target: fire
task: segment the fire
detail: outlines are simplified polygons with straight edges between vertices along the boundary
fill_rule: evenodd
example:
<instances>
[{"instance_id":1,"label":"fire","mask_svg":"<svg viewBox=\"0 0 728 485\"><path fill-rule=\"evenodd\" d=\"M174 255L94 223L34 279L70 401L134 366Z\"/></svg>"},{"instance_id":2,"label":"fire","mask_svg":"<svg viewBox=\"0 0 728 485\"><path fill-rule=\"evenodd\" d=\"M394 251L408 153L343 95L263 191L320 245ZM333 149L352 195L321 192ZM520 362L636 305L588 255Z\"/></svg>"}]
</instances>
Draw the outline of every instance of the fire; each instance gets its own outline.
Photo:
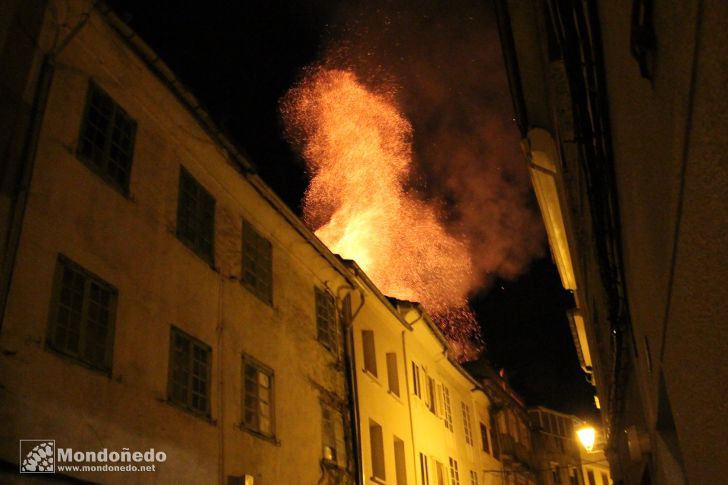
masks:
<instances>
[{"instance_id":1,"label":"fire","mask_svg":"<svg viewBox=\"0 0 728 485\"><path fill-rule=\"evenodd\" d=\"M374 91L366 87L352 71L320 68L309 72L302 82L288 93L282 103L282 112L292 139L298 145L310 171L311 180L304 199L304 218L320 238L332 251L356 262L385 294L401 299L420 302L433 317L461 359L475 358L481 346L479 326L467 304L468 290L473 287L474 272L468 245L446 230L442 223L437 203L424 200L406 186L412 166L412 126L397 108L392 93Z\"/></svg>"}]
</instances>

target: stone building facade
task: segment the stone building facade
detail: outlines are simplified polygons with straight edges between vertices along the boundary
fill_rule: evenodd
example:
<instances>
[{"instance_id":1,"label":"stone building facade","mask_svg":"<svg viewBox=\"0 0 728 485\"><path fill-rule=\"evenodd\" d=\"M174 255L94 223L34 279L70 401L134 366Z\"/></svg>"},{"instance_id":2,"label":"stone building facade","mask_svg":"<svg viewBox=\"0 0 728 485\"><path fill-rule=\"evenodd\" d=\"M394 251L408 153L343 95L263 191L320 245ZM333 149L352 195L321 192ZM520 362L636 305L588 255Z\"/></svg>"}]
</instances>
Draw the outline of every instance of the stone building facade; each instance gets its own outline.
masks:
<instances>
[{"instance_id":1,"label":"stone building facade","mask_svg":"<svg viewBox=\"0 0 728 485\"><path fill-rule=\"evenodd\" d=\"M30 149L15 172L29 171L24 191L13 195L23 220L9 232L18 235L0 334L0 419L0 455L8 477L17 475L19 439L54 438L58 448L78 450L163 450L167 459L150 474L56 472L103 483L126 483L129 479L162 483L280 483L353 482L354 458L350 450L349 392L338 311L354 280L344 265L319 242L257 176L252 166L222 137L194 99L146 45L102 5L80 2L51 2L46 10L32 11L30 3L10 2L10 18L24 28L29 13L42 15L23 92L35 93L29 103L38 112L24 143Z\"/></svg>"},{"instance_id":2,"label":"stone building facade","mask_svg":"<svg viewBox=\"0 0 728 485\"><path fill-rule=\"evenodd\" d=\"M14 89L3 95L19 107L17 113L3 112L3 122L17 135L3 139L9 163L3 167L3 309L0 335L0 447L1 481L23 481L45 461L17 449L20 440L53 439L58 451L54 472L67 478L106 483L344 484L348 483L482 485L501 483L491 396L454 360L452 349L420 305L386 298L356 265L331 253L257 176L253 165L222 135L199 104L155 53L102 3L92 2L3 2L4 81ZM146 466L148 462L128 458L155 449L154 471L132 472L63 468L79 452L84 460L72 464L95 467L87 453L117 454L123 465ZM10 56L16 36L24 37L23 49Z\"/></svg>"}]
</instances>

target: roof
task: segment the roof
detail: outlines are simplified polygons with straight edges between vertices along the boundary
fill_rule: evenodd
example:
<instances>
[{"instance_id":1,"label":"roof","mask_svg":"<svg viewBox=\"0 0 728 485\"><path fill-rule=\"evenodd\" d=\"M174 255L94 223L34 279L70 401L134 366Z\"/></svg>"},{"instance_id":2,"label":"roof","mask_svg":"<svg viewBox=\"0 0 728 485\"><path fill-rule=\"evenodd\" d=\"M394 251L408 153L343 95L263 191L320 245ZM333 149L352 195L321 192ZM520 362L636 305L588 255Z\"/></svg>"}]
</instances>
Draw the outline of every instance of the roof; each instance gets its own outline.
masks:
<instances>
[{"instance_id":1,"label":"roof","mask_svg":"<svg viewBox=\"0 0 728 485\"><path fill-rule=\"evenodd\" d=\"M180 103L199 124L218 146L228 160L251 185L258 194L291 225L293 229L297 232L352 285L356 284L350 273L341 262L328 248L272 190L256 173L255 167L235 144L226 137L197 99L182 83L173 72L136 32L120 19L104 1L100 1L95 7L107 23L157 78L173 93Z\"/></svg>"}]
</instances>

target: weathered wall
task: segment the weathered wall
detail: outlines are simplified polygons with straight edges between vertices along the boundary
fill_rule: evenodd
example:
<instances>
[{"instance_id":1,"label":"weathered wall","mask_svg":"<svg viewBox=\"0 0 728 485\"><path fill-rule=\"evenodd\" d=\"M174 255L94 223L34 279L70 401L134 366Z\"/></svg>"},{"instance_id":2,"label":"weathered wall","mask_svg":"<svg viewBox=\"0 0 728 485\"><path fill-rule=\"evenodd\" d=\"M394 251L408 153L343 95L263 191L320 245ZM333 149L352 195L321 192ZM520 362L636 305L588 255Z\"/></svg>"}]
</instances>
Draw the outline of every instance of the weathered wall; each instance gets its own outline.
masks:
<instances>
[{"instance_id":1,"label":"weathered wall","mask_svg":"<svg viewBox=\"0 0 728 485\"><path fill-rule=\"evenodd\" d=\"M321 476L322 436L320 397L316 383L345 399L344 377L335 357L316 341L314 285L336 289L345 281L241 174L161 81L136 57L96 11L57 60L35 166L15 272L0 342L0 422L0 459L17 464L18 439L53 437L59 446L90 450L98 447L165 450L169 459L155 473L146 475L86 474L81 478L111 483L142 482L212 483L228 475L253 474L257 484L316 483ZM46 348L45 344L54 269L60 252L118 289L112 373L108 376L89 369ZM138 122L129 197L124 197L75 157L89 78L95 81ZM167 403L170 327L174 325L212 347L211 417L208 421ZM179 167L183 165L216 199L215 230L215 269L211 267L175 237ZM241 429L241 355L246 352L275 371L275 442L261 439ZM261 302L240 283L241 218L249 220L273 245L273 306Z\"/></svg>"}]
</instances>

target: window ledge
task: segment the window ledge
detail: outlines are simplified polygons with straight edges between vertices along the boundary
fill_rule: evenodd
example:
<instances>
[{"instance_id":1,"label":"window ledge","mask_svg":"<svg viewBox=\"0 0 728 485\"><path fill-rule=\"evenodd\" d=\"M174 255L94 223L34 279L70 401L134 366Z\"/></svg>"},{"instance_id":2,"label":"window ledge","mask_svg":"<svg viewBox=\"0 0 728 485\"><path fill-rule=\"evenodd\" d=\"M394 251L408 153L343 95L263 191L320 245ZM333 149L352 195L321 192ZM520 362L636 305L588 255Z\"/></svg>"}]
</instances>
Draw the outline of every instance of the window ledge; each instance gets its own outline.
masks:
<instances>
[{"instance_id":1,"label":"window ledge","mask_svg":"<svg viewBox=\"0 0 728 485\"><path fill-rule=\"evenodd\" d=\"M215 266L214 261L214 256L212 261L206 256L201 254L194 248L193 244L184 238L177 232L176 228L170 228L170 232L182 245L185 248L198 260L207 265L213 272L220 273L219 269Z\"/></svg>"},{"instance_id":2,"label":"window ledge","mask_svg":"<svg viewBox=\"0 0 728 485\"><path fill-rule=\"evenodd\" d=\"M113 190L124 198L132 202L135 201L130 191L131 180L129 179L126 186L121 185L105 172L98 167L97 167L95 162L89 158L83 155L77 150L75 150L76 158L92 172L95 176L99 178L108 186L110 186Z\"/></svg>"},{"instance_id":3,"label":"window ledge","mask_svg":"<svg viewBox=\"0 0 728 485\"><path fill-rule=\"evenodd\" d=\"M248 433L257 438L267 441L276 446L280 446L280 442L275 435L267 435L263 433L257 431L248 427L244 424L239 424L239 429Z\"/></svg>"},{"instance_id":4,"label":"window ledge","mask_svg":"<svg viewBox=\"0 0 728 485\"><path fill-rule=\"evenodd\" d=\"M322 348L331 356L338 362L339 361L340 361L338 348L331 348L325 344L322 340L317 337L316 336L316 340L321 347Z\"/></svg>"},{"instance_id":5,"label":"window ledge","mask_svg":"<svg viewBox=\"0 0 728 485\"><path fill-rule=\"evenodd\" d=\"M391 390L389 389L387 389L387 393L396 401L400 404L404 405L404 403L400 395L398 395Z\"/></svg>"},{"instance_id":6,"label":"window ledge","mask_svg":"<svg viewBox=\"0 0 728 485\"><path fill-rule=\"evenodd\" d=\"M46 340L44 347L46 351L55 355L67 362L87 369L95 373L106 377L111 380L113 379L112 374L112 368L103 368L88 362L77 356L66 352L53 345L53 343Z\"/></svg>"},{"instance_id":7,"label":"window ledge","mask_svg":"<svg viewBox=\"0 0 728 485\"><path fill-rule=\"evenodd\" d=\"M251 294L261 302L270 308L274 310L273 299L273 295L269 300L265 295L261 295L256 287L245 280L242 275L238 279L239 283Z\"/></svg>"},{"instance_id":8,"label":"window ledge","mask_svg":"<svg viewBox=\"0 0 728 485\"><path fill-rule=\"evenodd\" d=\"M386 481L385 480L378 477L373 476L369 478L372 482L377 483L382 485L386 485Z\"/></svg>"},{"instance_id":9,"label":"window ledge","mask_svg":"<svg viewBox=\"0 0 728 485\"><path fill-rule=\"evenodd\" d=\"M362 368L362 372L375 382L377 384L382 387L382 383L379 380L378 376L374 375L372 372L365 368Z\"/></svg>"},{"instance_id":10,"label":"window ledge","mask_svg":"<svg viewBox=\"0 0 728 485\"><path fill-rule=\"evenodd\" d=\"M328 460L322 458L321 461L322 466L326 468L335 470L346 471L346 470L345 466L340 465L337 461Z\"/></svg>"},{"instance_id":11,"label":"window ledge","mask_svg":"<svg viewBox=\"0 0 728 485\"><path fill-rule=\"evenodd\" d=\"M171 400L168 398L160 399L160 401L164 402L169 405L169 406L182 411L189 415L197 418L215 427L217 426L217 421L213 419L209 414L202 413Z\"/></svg>"}]
</instances>

